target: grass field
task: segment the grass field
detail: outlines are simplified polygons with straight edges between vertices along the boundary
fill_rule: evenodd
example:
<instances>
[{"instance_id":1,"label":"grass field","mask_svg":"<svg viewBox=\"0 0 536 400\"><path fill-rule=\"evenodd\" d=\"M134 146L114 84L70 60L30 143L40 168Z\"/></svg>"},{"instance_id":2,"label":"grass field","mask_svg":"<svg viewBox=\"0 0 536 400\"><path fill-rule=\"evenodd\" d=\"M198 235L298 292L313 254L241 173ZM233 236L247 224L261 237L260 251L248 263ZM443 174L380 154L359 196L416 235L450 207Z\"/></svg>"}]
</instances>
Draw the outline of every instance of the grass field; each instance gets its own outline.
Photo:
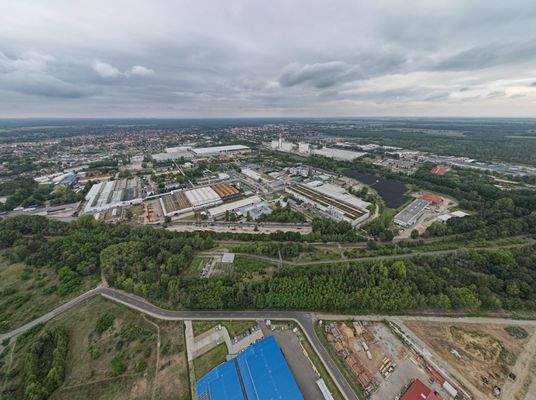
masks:
<instances>
[{"instance_id":1,"label":"grass field","mask_svg":"<svg viewBox=\"0 0 536 400\"><path fill-rule=\"evenodd\" d=\"M102 298L94 298L46 324L44 329L56 326L64 326L69 332L69 350L67 358L66 375L62 386L53 393L50 400L105 399L150 399L154 390L156 399L190 399L182 323L176 322L149 321L140 314ZM6 377L5 381L0 383L0 399L4 395L13 394L15 399L23 398L23 363L27 349L33 338L20 337L13 341L4 352L0 361L0 376ZM161 343L158 373L155 377L157 354L157 329L154 323L159 326ZM104 315L109 316L107 328L99 334L97 330L97 321ZM13 352L13 361L10 366L11 352Z\"/></svg>"},{"instance_id":2,"label":"grass field","mask_svg":"<svg viewBox=\"0 0 536 400\"><path fill-rule=\"evenodd\" d=\"M57 292L59 282L56 272L50 269L45 268L30 270L26 270L23 263L9 264L5 258L0 258L0 333L9 331L44 314L81 293L97 285L98 277L87 277L78 291L61 297Z\"/></svg>"},{"instance_id":3,"label":"grass field","mask_svg":"<svg viewBox=\"0 0 536 400\"><path fill-rule=\"evenodd\" d=\"M231 338L240 334L251 328L256 325L256 321L193 321L193 325L194 335L196 336L211 329L220 324L226 328Z\"/></svg>"},{"instance_id":4,"label":"grass field","mask_svg":"<svg viewBox=\"0 0 536 400\"><path fill-rule=\"evenodd\" d=\"M222 363L226 360L227 348L225 343L221 343L221 344L215 347L201 356L194 359L194 365L195 375L196 379L199 379L213 368Z\"/></svg>"}]
</instances>

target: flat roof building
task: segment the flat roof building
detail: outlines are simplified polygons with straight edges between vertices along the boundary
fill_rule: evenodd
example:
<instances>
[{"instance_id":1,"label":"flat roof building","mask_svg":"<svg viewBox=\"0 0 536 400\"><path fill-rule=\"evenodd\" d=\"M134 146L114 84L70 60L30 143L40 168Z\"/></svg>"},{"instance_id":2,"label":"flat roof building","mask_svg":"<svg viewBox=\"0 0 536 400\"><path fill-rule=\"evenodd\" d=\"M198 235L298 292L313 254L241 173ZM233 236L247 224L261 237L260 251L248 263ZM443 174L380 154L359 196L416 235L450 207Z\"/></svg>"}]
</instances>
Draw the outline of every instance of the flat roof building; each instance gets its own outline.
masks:
<instances>
[{"instance_id":1,"label":"flat roof building","mask_svg":"<svg viewBox=\"0 0 536 400\"><path fill-rule=\"evenodd\" d=\"M414 225L418 220L424 213L426 209L432 202L422 199L416 199L410 204L397 214L395 215L394 220L395 223L403 227L408 227Z\"/></svg>"},{"instance_id":2,"label":"flat roof building","mask_svg":"<svg viewBox=\"0 0 536 400\"><path fill-rule=\"evenodd\" d=\"M363 156L367 153L363 152L358 152L349 150L345 150L336 148L329 148L325 148L317 149L313 150L313 154L322 156L330 158L341 161L352 161Z\"/></svg>"},{"instance_id":3,"label":"flat roof building","mask_svg":"<svg viewBox=\"0 0 536 400\"><path fill-rule=\"evenodd\" d=\"M437 396L434 392L418 379L415 379L400 399L401 400L441 400L439 396Z\"/></svg>"},{"instance_id":4,"label":"flat roof building","mask_svg":"<svg viewBox=\"0 0 536 400\"><path fill-rule=\"evenodd\" d=\"M270 336L251 345L242 351L234 358L217 366L197 381L196 386L196 392L197 400L273 400L277 399L286 400L304 400L302 395L283 355L273 336Z\"/></svg>"},{"instance_id":5,"label":"flat roof building","mask_svg":"<svg viewBox=\"0 0 536 400\"><path fill-rule=\"evenodd\" d=\"M197 148L193 148L190 150L195 156L199 157L203 157L223 154L234 153L241 153L250 151L250 148L248 146L240 145L227 145L225 146L201 147Z\"/></svg>"}]
</instances>

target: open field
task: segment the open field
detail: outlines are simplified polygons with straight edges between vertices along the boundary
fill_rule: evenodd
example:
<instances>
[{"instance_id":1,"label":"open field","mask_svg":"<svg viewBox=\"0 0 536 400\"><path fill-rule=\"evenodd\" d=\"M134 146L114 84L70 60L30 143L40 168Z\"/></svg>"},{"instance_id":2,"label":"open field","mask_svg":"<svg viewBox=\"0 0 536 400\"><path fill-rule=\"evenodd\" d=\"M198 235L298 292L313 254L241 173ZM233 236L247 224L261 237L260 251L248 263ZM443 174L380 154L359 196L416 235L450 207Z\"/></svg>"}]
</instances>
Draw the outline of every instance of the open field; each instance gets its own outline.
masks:
<instances>
[{"instance_id":1,"label":"open field","mask_svg":"<svg viewBox=\"0 0 536 400\"><path fill-rule=\"evenodd\" d=\"M193 327L194 335L197 336L213 328L218 325L221 325L226 328L231 338L238 336L248 330L252 328L256 325L256 321L201 321L193 321Z\"/></svg>"},{"instance_id":2,"label":"open field","mask_svg":"<svg viewBox=\"0 0 536 400\"><path fill-rule=\"evenodd\" d=\"M28 269L21 263L10 264L5 258L0 258L0 333L9 331L44 314L59 305L71 299L97 285L98 278L94 277L86 278L79 290L62 296L58 294L59 279L55 271L46 268L36 269Z\"/></svg>"},{"instance_id":3,"label":"open field","mask_svg":"<svg viewBox=\"0 0 536 400\"><path fill-rule=\"evenodd\" d=\"M194 367L195 375L196 379L200 379L204 375L212 369L225 361L228 351L225 343L221 343L215 347L204 354L194 359Z\"/></svg>"},{"instance_id":4,"label":"open field","mask_svg":"<svg viewBox=\"0 0 536 400\"><path fill-rule=\"evenodd\" d=\"M75 309L71 310L43 326L40 332L58 326L66 327L69 337L69 348L67 356L65 378L62 385L49 398L54 400L89 399L150 399L154 392L157 399L189 399L189 389L184 348L182 323L176 322L150 321L139 314L102 298L94 298ZM6 377L0 396L12 394L15 399L22 398L24 385L23 370L26 351L34 338L30 335L22 335L10 344L4 353L0 364L1 376ZM155 323L159 326L161 347L157 358L157 331ZM7 362L11 357L13 351L13 362Z\"/></svg>"},{"instance_id":5,"label":"open field","mask_svg":"<svg viewBox=\"0 0 536 400\"><path fill-rule=\"evenodd\" d=\"M511 327L499 324L476 327L470 324L457 324L414 322L404 323L423 341L444 360L466 377L471 384L480 391L480 396L487 399L494 399L493 388L507 389L516 392L517 380L520 384L526 371L518 371L516 365L526 352L528 343L534 344L531 339L535 332L534 327ZM515 376L508 376L515 371Z\"/></svg>"}]
</instances>

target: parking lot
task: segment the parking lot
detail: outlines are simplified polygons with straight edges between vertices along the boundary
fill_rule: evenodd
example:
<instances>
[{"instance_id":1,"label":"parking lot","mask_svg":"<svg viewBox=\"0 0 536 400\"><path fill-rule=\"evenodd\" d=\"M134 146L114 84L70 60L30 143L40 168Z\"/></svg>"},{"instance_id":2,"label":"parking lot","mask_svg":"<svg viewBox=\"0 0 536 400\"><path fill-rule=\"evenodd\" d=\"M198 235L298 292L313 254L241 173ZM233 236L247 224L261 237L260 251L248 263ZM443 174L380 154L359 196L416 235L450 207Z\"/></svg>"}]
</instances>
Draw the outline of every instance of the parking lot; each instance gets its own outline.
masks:
<instances>
[{"instance_id":1,"label":"parking lot","mask_svg":"<svg viewBox=\"0 0 536 400\"><path fill-rule=\"evenodd\" d=\"M263 322L259 324L265 336L274 336L283 353L288 364L295 378L299 388L305 400L325 400L316 383L319 378L307 356L305 355L299 339L296 333L288 329L283 330L279 329L272 330Z\"/></svg>"}]
</instances>

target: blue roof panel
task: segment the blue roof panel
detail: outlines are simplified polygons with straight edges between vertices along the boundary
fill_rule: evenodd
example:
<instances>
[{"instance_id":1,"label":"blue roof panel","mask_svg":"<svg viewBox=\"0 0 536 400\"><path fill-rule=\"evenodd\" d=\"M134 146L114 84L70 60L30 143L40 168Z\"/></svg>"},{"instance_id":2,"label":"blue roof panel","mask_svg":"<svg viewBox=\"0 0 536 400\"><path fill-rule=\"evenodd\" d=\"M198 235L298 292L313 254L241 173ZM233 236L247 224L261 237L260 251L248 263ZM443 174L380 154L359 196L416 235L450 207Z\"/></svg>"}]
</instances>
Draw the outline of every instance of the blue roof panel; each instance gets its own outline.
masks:
<instances>
[{"instance_id":1,"label":"blue roof panel","mask_svg":"<svg viewBox=\"0 0 536 400\"><path fill-rule=\"evenodd\" d=\"M196 392L198 397L208 394L206 399L217 400L215 399L230 400L245 400L243 396L236 367L233 361L229 361L219 365L210 371L197 381L196 386Z\"/></svg>"},{"instance_id":2,"label":"blue roof panel","mask_svg":"<svg viewBox=\"0 0 536 400\"><path fill-rule=\"evenodd\" d=\"M238 354L235 360L228 361L213 369L199 380L196 385L196 389L199 399L203 395L210 394L206 398L214 400L304 400L281 351L274 338L270 336L251 345Z\"/></svg>"}]
</instances>

